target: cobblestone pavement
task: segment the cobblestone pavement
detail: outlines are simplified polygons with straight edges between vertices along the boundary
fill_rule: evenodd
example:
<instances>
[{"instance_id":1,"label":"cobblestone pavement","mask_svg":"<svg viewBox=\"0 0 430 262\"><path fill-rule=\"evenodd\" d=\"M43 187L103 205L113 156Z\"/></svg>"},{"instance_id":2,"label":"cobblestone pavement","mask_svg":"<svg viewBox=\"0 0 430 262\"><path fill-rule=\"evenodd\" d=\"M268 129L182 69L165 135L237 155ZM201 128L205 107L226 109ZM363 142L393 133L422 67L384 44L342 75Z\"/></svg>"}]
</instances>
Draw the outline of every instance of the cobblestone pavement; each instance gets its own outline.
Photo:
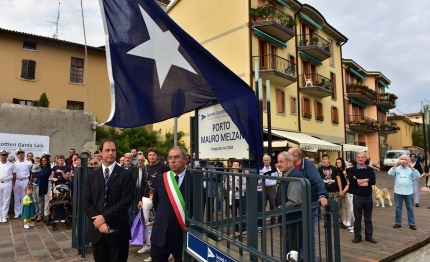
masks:
<instances>
[{"instance_id":1,"label":"cobblestone pavement","mask_svg":"<svg viewBox=\"0 0 430 262\"><path fill-rule=\"evenodd\" d=\"M46 226L43 222L35 223L34 228L24 229L22 219L14 219L13 214L7 223L0 223L0 261L4 262L15 261L58 261L62 262L83 261L94 261L90 248L87 249L85 258L81 258L77 249L72 248L72 231L67 229L64 223L59 223L59 229L55 232L51 226ZM141 255L136 253L141 247L139 246L130 246L129 261L141 261L149 255L147 254Z\"/></svg>"}]
</instances>

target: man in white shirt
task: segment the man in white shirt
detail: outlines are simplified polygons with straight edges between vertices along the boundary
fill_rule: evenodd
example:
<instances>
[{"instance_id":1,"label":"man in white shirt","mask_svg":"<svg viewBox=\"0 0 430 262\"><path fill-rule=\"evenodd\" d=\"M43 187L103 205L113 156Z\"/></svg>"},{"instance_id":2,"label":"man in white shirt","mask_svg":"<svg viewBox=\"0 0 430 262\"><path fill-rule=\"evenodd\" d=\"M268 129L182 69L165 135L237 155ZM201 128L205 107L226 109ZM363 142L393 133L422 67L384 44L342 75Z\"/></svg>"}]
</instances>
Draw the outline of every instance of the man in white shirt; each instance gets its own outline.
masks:
<instances>
[{"instance_id":1,"label":"man in white shirt","mask_svg":"<svg viewBox=\"0 0 430 262\"><path fill-rule=\"evenodd\" d=\"M269 201L270 210L274 210L276 207L276 186L277 180L269 179L264 179L263 178L266 191L266 203L261 203L265 206L264 207L267 205L267 201ZM260 172L261 175L269 176L278 176L278 171L275 166L270 164L271 162L271 158L268 154L263 156L263 161L264 165ZM271 223L272 225L276 223L276 219L275 217L271 217Z\"/></svg>"},{"instance_id":2,"label":"man in white shirt","mask_svg":"<svg viewBox=\"0 0 430 262\"><path fill-rule=\"evenodd\" d=\"M9 206L10 202L11 194L15 177L17 172L16 169L15 164L7 161L9 153L4 150L0 150L0 223L7 223Z\"/></svg>"},{"instance_id":3,"label":"man in white shirt","mask_svg":"<svg viewBox=\"0 0 430 262\"><path fill-rule=\"evenodd\" d=\"M22 208L23 206L22 201L25 196L25 188L28 184L29 179L30 175L30 171L32 167L32 163L25 159L25 152L20 148L16 151L17 161L15 162L16 172L15 186L13 187L14 197L14 214L15 214L14 218L18 218L21 214Z\"/></svg>"}]
</instances>

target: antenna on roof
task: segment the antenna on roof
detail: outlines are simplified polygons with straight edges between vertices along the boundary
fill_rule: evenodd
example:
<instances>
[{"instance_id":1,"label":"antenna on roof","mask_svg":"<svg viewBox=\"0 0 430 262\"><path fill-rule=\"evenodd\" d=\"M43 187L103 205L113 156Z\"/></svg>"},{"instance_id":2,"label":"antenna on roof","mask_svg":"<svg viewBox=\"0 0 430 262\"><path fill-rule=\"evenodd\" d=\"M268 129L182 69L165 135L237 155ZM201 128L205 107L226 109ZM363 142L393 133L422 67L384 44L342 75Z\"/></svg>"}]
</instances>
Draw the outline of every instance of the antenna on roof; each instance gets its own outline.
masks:
<instances>
[{"instance_id":1,"label":"antenna on roof","mask_svg":"<svg viewBox=\"0 0 430 262\"><path fill-rule=\"evenodd\" d=\"M45 21L51 23L52 23L56 25L56 29L54 34L51 36L55 39L58 39L59 37L58 31L58 27L60 15L60 1L59 4L58 13L57 17L56 22L50 21Z\"/></svg>"}]
</instances>

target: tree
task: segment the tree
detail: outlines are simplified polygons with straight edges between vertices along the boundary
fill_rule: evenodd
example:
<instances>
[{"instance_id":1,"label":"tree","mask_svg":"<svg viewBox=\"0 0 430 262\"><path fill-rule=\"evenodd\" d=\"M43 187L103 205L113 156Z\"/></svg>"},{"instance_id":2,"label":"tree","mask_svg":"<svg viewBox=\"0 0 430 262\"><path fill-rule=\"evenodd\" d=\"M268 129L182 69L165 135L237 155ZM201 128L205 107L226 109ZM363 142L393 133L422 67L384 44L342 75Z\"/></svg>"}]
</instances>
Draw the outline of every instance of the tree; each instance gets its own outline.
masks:
<instances>
[{"instance_id":1,"label":"tree","mask_svg":"<svg viewBox=\"0 0 430 262\"><path fill-rule=\"evenodd\" d=\"M46 92L43 92L40 97L38 102L38 106L41 107L49 107L50 102L49 101L47 97Z\"/></svg>"},{"instance_id":2,"label":"tree","mask_svg":"<svg viewBox=\"0 0 430 262\"><path fill-rule=\"evenodd\" d=\"M422 126L420 125L413 129L412 135L413 145L418 147L425 148L424 145L424 138ZM427 150L429 150L429 146L428 135L426 138L427 146ZM426 130L427 136L428 134L428 130Z\"/></svg>"},{"instance_id":3,"label":"tree","mask_svg":"<svg viewBox=\"0 0 430 262\"><path fill-rule=\"evenodd\" d=\"M117 152L119 157L130 151L131 148L136 148L141 151L146 152L149 147L156 147L159 152L159 156L167 156L169 150L174 144L174 135L169 131L165 133L164 138L160 138L161 133L161 129L157 131L148 131L145 127L121 128L123 129L106 126L102 126L96 128L96 143L99 144L104 140L114 140L117 144ZM185 142L180 139L186 134L181 130L178 134L178 145L183 147L187 150Z\"/></svg>"}]
</instances>

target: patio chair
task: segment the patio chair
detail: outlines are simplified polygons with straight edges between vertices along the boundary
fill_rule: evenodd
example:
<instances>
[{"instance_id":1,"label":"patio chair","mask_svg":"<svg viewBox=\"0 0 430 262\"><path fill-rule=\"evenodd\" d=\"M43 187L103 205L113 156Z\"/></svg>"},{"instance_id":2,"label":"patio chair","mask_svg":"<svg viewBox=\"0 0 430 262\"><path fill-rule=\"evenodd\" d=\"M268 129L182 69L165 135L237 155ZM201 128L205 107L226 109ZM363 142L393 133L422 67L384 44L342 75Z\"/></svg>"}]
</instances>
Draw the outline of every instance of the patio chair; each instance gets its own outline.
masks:
<instances>
[{"instance_id":1,"label":"patio chair","mask_svg":"<svg viewBox=\"0 0 430 262\"><path fill-rule=\"evenodd\" d=\"M313 86L314 86L311 78L307 79L306 76L307 75L303 75L305 82L305 87L309 86L308 85L312 87Z\"/></svg>"}]
</instances>

